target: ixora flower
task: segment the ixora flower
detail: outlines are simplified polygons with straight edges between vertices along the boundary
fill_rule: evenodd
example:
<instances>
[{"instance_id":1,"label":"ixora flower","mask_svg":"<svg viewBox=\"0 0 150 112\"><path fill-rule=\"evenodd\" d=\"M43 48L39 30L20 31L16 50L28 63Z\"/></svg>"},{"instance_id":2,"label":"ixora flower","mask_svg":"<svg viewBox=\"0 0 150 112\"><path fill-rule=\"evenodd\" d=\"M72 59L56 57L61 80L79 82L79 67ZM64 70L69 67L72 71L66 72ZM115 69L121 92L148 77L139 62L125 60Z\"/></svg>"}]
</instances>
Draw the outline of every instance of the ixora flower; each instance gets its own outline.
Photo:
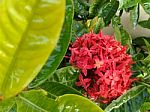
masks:
<instances>
[{"instance_id":1,"label":"ixora flower","mask_svg":"<svg viewBox=\"0 0 150 112\"><path fill-rule=\"evenodd\" d=\"M76 39L76 40L72 45L70 48L71 52L70 63L74 66L79 67L77 68L81 69L81 74L79 75L78 82L76 82L77 87L78 86L82 86L86 92L87 95L91 98L98 101L105 103L107 103L118 97L128 90L131 86L131 84L135 79L130 78L132 74L131 69L131 65L134 63L130 55L126 53L126 47L121 45L121 43L116 41L113 37L114 36L103 35L101 31L99 34L95 34L91 32L92 33L86 34L82 36Z\"/></svg>"}]
</instances>

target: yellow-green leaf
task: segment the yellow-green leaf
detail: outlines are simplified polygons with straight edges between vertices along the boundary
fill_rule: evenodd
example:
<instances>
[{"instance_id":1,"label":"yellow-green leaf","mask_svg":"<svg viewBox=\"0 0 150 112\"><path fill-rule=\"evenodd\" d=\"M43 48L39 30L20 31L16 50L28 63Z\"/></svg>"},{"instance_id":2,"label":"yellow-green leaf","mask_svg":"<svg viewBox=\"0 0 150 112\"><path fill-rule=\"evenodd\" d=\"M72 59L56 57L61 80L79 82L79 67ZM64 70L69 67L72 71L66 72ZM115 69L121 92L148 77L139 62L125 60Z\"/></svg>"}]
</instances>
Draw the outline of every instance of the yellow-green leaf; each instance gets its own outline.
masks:
<instances>
[{"instance_id":1,"label":"yellow-green leaf","mask_svg":"<svg viewBox=\"0 0 150 112\"><path fill-rule=\"evenodd\" d=\"M6 100L0 101L0 112L12 112L12 110L15 104L15 98L14 97Z\"/></svg>"},{"instance_id":2,"label":"yellow-green leaf","mask_svg":"<svg viewBox=\"0 0 150 112\"><path fill-rule=\"evenodd\" d=\"M58 97L56 101L58 102L58 106L59 112L104 112L100 107L93 102L88 99L78 95L72 94L68 94Z\"/></svg>"},{"instance_id":3,"label":"yellow-green leaf","mask_svg":"<svg viewBox=\"0 0 150 112\"><path fill-rule=\"evenodd\" d=\"M60 31L63 24L65 9L65 0L10 0L1 0L0 3L0 40L0 98L7 98L15 95L27 86L33 79L38 73L50 54L54 48L59 38Z\"/></svg>"},{"instance_id":4,"label":"yellow-green leaf","mask_svg":"<svg viewBox=\"0 0 150 112\"><path fill-rule=\"evenodd\" d=\"M48 94L45 91L41 90L30 90L32 91L22 92L22 93L18 95L16 102L17 102L17 112L58 112L57 102L54 102L56 101L45 96Z\"/></svg>"},{"instance_id":5,"label":"yellow-green leaf","mask_svg":"<svg viewBox=\"0 0 150 112\"><path fill-rule=\"evenodd\" d=\"M55 48L49 57L49 58L35 79L35 80L32 81L32 83L30 83L29 87L32 88L36 87L41 84L45 81L52 75L53 75L54 71L57 69L64 57L64 55L65 55L69 45L71 37L72 29L73 16L74 14L73 1L71 0L66 0L66 6L65 17L65 21L64 21L60 37L56 47Z\"/></svg>"}]
</instances>

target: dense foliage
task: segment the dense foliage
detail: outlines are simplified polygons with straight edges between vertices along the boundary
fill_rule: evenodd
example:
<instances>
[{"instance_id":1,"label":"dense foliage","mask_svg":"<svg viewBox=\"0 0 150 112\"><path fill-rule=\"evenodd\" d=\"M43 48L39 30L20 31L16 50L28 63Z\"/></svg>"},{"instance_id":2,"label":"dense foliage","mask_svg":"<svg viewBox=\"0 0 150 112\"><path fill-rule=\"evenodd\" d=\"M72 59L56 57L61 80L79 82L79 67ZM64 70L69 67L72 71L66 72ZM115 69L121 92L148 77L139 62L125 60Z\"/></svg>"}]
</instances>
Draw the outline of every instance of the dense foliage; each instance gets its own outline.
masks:
<instances>
[{"instance_id":1,"label":"dense foliage","mask_svg":"<svg viewBox=\"0 0 150 112\"><path fill-rule=\"evenodd\" d=\"M150 29L150 18L149 18L139 22L140 10L142 7L146 14L150 17L150 0L27 0L0 0L0 72L0 112L104 112L145 112L150 110L150 41L149 37L134 37L128 33L122 24L122 17L124 13L130 13L130 23L134 30L138 25L146 29ZM114 32L114 36L108 35L103 35L101 31L108 26L113 28Z\"/></svg>"}]
</instances>

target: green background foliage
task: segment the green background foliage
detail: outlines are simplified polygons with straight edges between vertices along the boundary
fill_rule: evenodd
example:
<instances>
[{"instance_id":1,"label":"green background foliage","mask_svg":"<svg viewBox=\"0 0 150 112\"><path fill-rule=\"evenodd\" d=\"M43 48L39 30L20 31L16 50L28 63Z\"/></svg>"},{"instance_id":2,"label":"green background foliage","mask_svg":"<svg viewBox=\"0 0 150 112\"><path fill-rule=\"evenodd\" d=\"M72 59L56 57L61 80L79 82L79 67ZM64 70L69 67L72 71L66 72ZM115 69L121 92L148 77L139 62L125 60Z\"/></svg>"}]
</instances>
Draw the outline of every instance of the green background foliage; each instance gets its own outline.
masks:
<instances>
[{"instance_id":1,"label":"green background foliage","mask_svg":"<svg viewBox=\"0 0 150 112\"><path fill-rule=\"evenodd\" d=\"M139 25L144 28L150 29L150 19L139 21L140 11L141 6L147 14L150 15L150 0L81 0L27 0L0 0L0 11L1 15L0 22L0 112L79 112L143 112L148 111L150 106L150 58L150 39L147 37L140 37L133 39L132 37L123 26L121 22L123 12L130 13L130 22L134 29ZM91 31L97 33L104 28L112 25L114 32L114 38L122 44L128 46L127 53L132 55L135 62L132 68L133 70L133 77L137 77L141 79L132 84L131 89L128 90L122 95L108 104L104 104L90 99L80 87L76 87L76 82L80 73L79 69L69 65L68 57L70 56L69 45L82 35Z\"/></svg>"}]
</instances>

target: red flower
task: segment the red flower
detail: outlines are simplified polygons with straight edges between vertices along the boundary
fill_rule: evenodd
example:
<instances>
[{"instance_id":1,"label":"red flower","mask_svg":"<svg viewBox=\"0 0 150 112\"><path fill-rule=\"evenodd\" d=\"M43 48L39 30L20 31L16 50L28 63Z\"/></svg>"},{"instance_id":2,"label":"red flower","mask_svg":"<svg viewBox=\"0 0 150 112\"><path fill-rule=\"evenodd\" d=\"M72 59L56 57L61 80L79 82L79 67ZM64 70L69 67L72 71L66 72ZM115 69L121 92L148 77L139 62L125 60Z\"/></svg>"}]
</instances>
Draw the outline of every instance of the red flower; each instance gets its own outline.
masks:
<instances>
[{"instance_id":1,"label":"red flower","mask_svg":"<svg viewBox=\"0 0 150 112\"><path fill-rule=\"evenodd\" d=\"M88 78L84 79L83 78L82 74L80 74L79 77L79 82L76 82L76 85L79 86L83 86L86 91L87 89L90 85L91 79Z\"/></svg>"},{"instance_id":2,"label":"red flower","mask_svg":"<svg viewBox=\"0 0 150 112\"><path fill-rule=\"evenodd\" d=\"M131 79L132 72L131 71L131 66L133 63L132 59L130 55L126 54L126 47L121 45L121 43L116 41L112 36L104 35L103 36L102 32L99 34L95 34L91 32L92 33L86 34L85 34L77 39L72 45L71 49L70 47L71 53L70 62L72 65L77 67L81 69L81 73L79 76L79 81L75 83L78 86L82 86L87 93L90 98L94 98L95 100L99 100L104 103L107 103L118 97L128 90L130 88L131 84L134 80L135 79Z\"/></svg>"}]
</instances>

